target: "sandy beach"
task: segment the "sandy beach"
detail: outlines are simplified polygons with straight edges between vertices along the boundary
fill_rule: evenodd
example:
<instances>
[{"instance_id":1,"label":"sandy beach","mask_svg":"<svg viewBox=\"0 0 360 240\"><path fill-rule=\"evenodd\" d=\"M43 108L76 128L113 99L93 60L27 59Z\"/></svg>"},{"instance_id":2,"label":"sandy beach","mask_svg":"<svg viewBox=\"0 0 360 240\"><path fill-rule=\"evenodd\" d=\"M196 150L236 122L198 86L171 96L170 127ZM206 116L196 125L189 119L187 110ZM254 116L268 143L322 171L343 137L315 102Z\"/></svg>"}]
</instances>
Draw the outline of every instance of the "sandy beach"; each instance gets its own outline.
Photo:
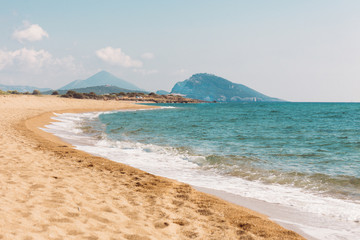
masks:
<instances>
[{"instance_id":1,"label":"sandy beach","mask_svg":"<svg viewBox=\"0 0 360 240\"><path fill-rule=\"evenodd\" d=\"M67 99L54 96L34 96L0 95L0 165L0 239L122 239L137 240L160 239L303 239L299 234L288 230L269 220L266 216L198 191L186 184L165 178L156 176L134 168L76 150L56 137L39 129L51 121L52 113L105 111L124 109L138 109L151 108L129 102Z\"/></svg>"}]
</instances>

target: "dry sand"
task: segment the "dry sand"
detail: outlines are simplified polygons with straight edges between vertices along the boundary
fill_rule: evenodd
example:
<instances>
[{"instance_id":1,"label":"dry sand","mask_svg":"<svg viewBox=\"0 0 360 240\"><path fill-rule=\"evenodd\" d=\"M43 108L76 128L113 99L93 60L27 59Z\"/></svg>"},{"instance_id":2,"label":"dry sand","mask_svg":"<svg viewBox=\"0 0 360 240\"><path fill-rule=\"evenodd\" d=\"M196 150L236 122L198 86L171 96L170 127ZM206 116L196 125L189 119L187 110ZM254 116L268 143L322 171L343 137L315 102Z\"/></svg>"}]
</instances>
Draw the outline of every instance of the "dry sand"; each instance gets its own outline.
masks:
<instances>
[{"instance_id":1,"label":"dry sand","mask_svg":"<svg viewBox=\"0 0 360 240\"><path fill-rule=\"evenodd\" d=\"M0 96L0 239L131 239L135 240L164 239L304 239L297 234L283 228L260 214L198 191L186 184L161 177L155 176L134 168L76 150L53 135L40 131L38 127L48 123L53 112L81 112L145 107L126 102L65 99L52 96Z\"/></svg>"}]
</instances>

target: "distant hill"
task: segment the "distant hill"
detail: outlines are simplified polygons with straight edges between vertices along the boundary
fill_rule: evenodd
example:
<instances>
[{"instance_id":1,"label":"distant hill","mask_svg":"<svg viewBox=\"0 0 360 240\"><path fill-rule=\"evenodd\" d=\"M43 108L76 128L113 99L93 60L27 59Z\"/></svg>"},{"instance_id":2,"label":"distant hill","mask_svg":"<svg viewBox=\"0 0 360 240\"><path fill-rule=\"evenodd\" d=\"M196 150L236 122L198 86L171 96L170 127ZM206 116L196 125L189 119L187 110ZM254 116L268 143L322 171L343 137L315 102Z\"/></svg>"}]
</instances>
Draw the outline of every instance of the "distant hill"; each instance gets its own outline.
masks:
<instances>
[{"instance_id":1,"label":"distant hill","mask_svg":"<svg viewBox=\"0 0 360 240\"><path fill-rule=\"evenodd\" d=\"M105 86L98 86L83 88L70 89L62 90L57 90L60 95L66 94L68 92L67 91L71 90L75 91L79 93L88 93L93 92L97 94L97 95L101 95L113 93L118 93L122 92L126 93L131 92L140 92L147 93L144 91L139 91L126 89L113 86L103 85ZM45 91L41 93L43 94L50 95L52 94L54 90L49 90L51 91Z\"/></svg>"},{"instance_id":2,"label":"distant hill","mask_svg":"<svg viewBox=\"0 0 360 240\"><path fill-rule=\"evenodd\" d=\"M156 91L156 94L161 95L166 95L170 94L170 92L163 90L160 90Z\"/></svg>"},{"instance_id":3,"label":"distant hill","mask_svg":"<svg viewBox=\"0 0 360 240\"><path fill-rule=\"evenodd\" d=\"M105 71L101 71L90 77L84 80L76 80L58 89L60 90L64 90L75 89L91 87L98 86L102 86L106 85L113 86L126 89L133 90L141 91L141 89L136 86L135 85L128 82L117 77L110 73Z\"/></svg>"},{"instance_id":4,"label":"distant hill","mask_svg":"<svg viewBox=\"0 0 360 240\"><path fill-rule=\"evenodd\" d=\"M32 92L34 90L45 91L52 90L49 88L40 88L32 86L28 86L14 85L6 85L0 84L0 90L7 91L11 90L11 91L15 90L19 92Z\"/></svg>"},{"instance_id":5,"label":"distant hill","mask_svg":"<svg viewBox=\"0 0 360 240\"><path fill-rule=\"evenodd\" d=\"M185 81L176 83L171 92L173 94L179 94L189 98L192 98L206 101L229 102L248 102L259 101L263 102L282 101L282 100L275 98L269 97L246 86L241 84L237 84L223 78L211 74L203 73L195 74Z\"/></svg>"}]
</instances>

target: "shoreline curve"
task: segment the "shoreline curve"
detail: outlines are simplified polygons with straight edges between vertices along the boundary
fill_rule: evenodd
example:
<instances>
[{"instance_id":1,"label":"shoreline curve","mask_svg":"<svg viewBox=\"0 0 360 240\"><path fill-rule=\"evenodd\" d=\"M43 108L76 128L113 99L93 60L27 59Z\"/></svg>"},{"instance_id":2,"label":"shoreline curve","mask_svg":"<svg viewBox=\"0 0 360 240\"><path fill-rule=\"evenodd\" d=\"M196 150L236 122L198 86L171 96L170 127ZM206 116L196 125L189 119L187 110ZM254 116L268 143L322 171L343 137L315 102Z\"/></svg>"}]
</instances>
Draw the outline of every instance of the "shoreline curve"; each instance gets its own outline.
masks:
<instances>
[{"instance_id":1,"label":"shoreline curve","mask_svg":"<svg viewBox=\"0 0 360 240\"><path fill-rule=\"evenodd\" d=\"M9 230L1 234L0 238L9 239L14 229L19 229L20 234L26 234L30 236L59 237L72 236L76 238L90 238L94 239L109 236L127 239L233 239L237 238L258 239L304 239L293 231L286 230L263 215L213 196L196 190L187 184L182 183L166 178L153 175L132 167L77 150L57 137L40 129L53 120L51 119L52 113L109 111L132 107L143 108L143 106L108 101L99 103L93 101L64 99L54 107L49 106L39 109L30 109L26 107L13 110L12 115L16 115L16 111L23 111L27 113L9 125L23 137L22 141L28 141L27 151L31 152L30 157L39 157L41 161L35 161L38 168L32 173L42 175L38 178L31 177L34 182L26 183L38 196L37 206L30 205L21 210L24 219L22 223L16 224L10 227L11 217L5 221L0 221L0 228ZM34 101L35 105L45 101L49 104L61 101L53 97L46 97L18 96L16 97L4 97L14 102L23 100ZM28 225L35 221L37 226L43 226L43 231L27 231L33 228ZM52 192L53 204L49 204L47 192ZM58 184L58 180L62 180L62 184ZM44 178L50 181L44 183ZM36 214L32 212L36 207ZM30 211L28 215L23 212ZM7 200L11 200L9 195Z\"/></svg>"}]
</instances>

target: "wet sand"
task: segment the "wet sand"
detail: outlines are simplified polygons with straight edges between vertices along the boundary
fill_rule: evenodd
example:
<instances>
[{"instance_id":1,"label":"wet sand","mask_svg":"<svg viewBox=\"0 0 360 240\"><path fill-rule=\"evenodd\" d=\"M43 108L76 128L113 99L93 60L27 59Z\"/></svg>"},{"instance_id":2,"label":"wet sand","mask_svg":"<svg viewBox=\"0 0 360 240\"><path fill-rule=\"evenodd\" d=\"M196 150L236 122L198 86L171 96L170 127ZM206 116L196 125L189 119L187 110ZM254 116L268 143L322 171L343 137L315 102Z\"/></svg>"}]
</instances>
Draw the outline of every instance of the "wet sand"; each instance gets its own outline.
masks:
<instances>
[{"instance_id":1,"label":"wet sand","mask_svg":"<svg viewBox=\"0 0 360 240\"><path fill-rule=\"evenodd\" d=\"M210 195L198 191L186 184L147 173L143 171L80 151L76 150L56 137L39 129L48 123L53 113L103 111L122 109L149 108L127 102L67 99L51 96L0 96L0 165L0 239L164 239L304 239L296 233L285 229L263 215Z\"/></svg>"}]
</instances>

